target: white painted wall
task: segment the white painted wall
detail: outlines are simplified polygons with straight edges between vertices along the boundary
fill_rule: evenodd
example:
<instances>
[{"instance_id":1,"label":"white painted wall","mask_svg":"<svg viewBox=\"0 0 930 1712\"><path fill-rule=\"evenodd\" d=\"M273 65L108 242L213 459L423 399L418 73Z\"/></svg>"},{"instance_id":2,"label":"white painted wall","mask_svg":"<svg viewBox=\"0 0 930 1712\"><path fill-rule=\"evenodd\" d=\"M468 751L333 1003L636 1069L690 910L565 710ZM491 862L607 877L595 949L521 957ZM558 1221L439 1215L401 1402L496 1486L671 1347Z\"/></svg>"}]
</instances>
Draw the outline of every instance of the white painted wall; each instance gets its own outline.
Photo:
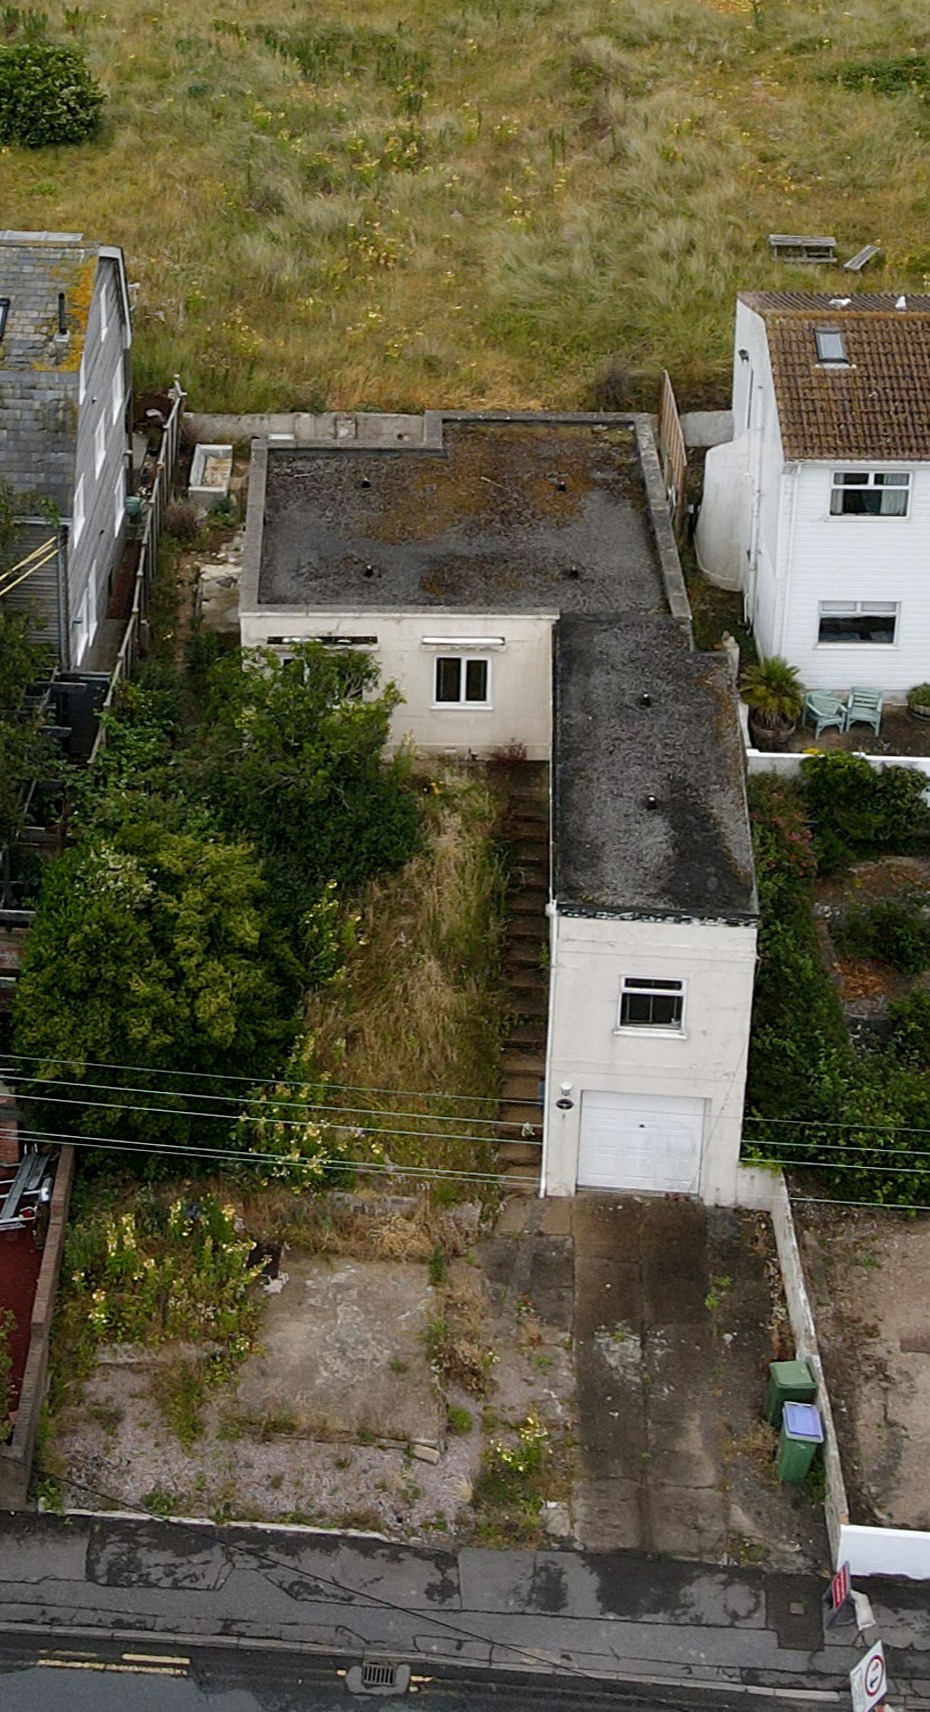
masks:
<instances>
[{"instance_id":1,"label":"white painted wall","mask_svg":"<svg viewBox=\"0 0 930 1712\"><path fill-rule=\"evenodd\" d=\"M418 750L433 752L453 751L483 755L512 742L524 743L529 760L547 760L551 745L551 640L554 617L522 616L441 611L405 612L349 611L345 613L264 607L240 612L242 647L266 646L270 637L286 636L290 641L325 636L377 636L377 645L369 650L378 663L384 681L393 680L405 700L393 716L391 746L410 740ZM490 708L434 706L434 664L438 654L467 655L468 651L487 656L490 662ZM474 648L423 643L425 638L474 639ZM482 647L482 639L502 638L503 646Z\"/></svg>"},{"instance_id":2,"label":"white painted wall","mask_svg":"<svg viewBox=\"0 0 930 1712\"><path fill-rule=\"evenodd\" d=\"M930 1580L930 1534L925 1531L847 1524L841 1530L835 1562L837 1568L848 1561L852 1576L863 1577L878 1575L901 1577L924 1581Z\"/></svg>"},{"instance_id":3,"label":"white painted wall","mask_svg":"<svg viewBox=\"0 0 930 1712\"><path fill-rule=\"evenodd\" d=\"M903 698L908 688L930 676L930 466L856 461L786 463L780 436L764 320L743 303L736 304L733 383L734 441L707 451L703 502L695 538L698 562L711 582L744 590L748 615L762 655L783 654L798 670L806 687L845 690L855 683L874 685L891 697ZM829 503L834 469L908 470L913 477L907 518L831 516ZM895 645L818 644L818 608L821 601L898 601L901 604Z\"/></svg>"},{"instance_id":4,"label":"white painted wall","mask_svg":"<svg viewBox=\"0 0 930 1712\"><path fill-rule=\"evenodd\" d=\"M755 927L706 922L628 921L552 915L550 1019L543 1162L543 1193L573 1195L576 1185L582 1093L586 1089L622 1093L703 1098L707 1102L700 1193L707 1203L735 1204L756 947ZM620 984L625 974L687 981L684 1035L648 1035L640 1031L617 1031ZM556 1106L562 1082L571 1083L572 1110L563 1112Z\"/></svg>"},{"instance_id":5,"label":"white painted wall","mask_svg":"<svg viewBox=\"0 0 930 1712\"><path fill-rule=\"evenodd\" d=\"M927 680L930 664L930 467L896 462L872 463L838 461L800 465L789 594L780 647L776 649L794 663L808 687L847 689L853 682L873 685L901 698L913 684ZM912 478L908 512L906 517L830 516L830 504L833 470L876 469L910 472ZM900 603L895 645L851 643L817 644L819 601L874 601Z\"/></svg>"}]
</instances>

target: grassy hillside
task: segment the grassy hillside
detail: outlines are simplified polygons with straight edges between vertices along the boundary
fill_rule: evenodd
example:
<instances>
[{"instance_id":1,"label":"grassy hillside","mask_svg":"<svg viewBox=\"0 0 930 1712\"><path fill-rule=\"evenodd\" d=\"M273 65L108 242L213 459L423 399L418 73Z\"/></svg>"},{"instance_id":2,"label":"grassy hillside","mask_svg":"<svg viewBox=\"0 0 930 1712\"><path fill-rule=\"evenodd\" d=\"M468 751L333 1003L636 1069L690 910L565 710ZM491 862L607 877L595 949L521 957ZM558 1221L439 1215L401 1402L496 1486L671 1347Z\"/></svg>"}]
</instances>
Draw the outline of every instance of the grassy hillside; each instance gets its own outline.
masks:
<instances>
[{"instance_id":1,"label":"grassy hillside","mask_svg":"<svg viewBox=\"0 0 930 1712\"><path fill-rule=\"evenodd\" d=\"M918 0L477 0L213 0L203 9L182 0L107 0L107 10L50 0L48 33L82 46L109 96L102 139L72 150L2 151L4 225L85 231L124 245L138 291L137 380L145 388L180 372L196 407L419 407L427 403L621 407L646 396L663 361L672 369L684 400L711 399L727 372L734 291L742 285L849 286L848 274L772 267L765 240L768 230L835 232L842 253L881 239L887 259L863 284L923 289L929 269L930 14ZM31 15L7 6L0 28L13 40Z\"/></svg>"}]
</instances>

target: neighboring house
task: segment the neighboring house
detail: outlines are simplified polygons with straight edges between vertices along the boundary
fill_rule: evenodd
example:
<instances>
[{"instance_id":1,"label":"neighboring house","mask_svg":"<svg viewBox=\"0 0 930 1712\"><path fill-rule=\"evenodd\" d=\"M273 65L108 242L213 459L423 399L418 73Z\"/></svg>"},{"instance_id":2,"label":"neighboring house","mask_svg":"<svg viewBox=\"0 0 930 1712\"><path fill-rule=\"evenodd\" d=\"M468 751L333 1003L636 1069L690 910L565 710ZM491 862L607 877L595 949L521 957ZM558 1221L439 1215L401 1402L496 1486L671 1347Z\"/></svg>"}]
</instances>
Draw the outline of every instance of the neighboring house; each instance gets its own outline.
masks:
<instances>
[{"instance_id":1,"label":"neighboring house","mask_svg":"<svg viewBox=\"0 0 930 1712\"><path fill-rule=\"evenodd\" d=\"M130 444L130 311L123 255L118 248L87 242L80 234L0 232L0 475L13 490L25 521L17 546L18 563L52 539L58 550L36 553L36 567L3 597L11 606L31 611L53 643L64 670L85 669L99 623L104 617L124 544L126 481Z\"/></svg>"},{"instance_id":2,"label":"neighboring house","mask_svg":"<svg viewBox=\"0 0 930 1712\"><path fill-rule=\"evenodd\" d=\"M240 596L242 645L270 645L285 655L301 639L366 650L403 693L392 736L428 752L485 755L514 743L552 767L553 823L549 1036L544 1097L543 1192L570 1195L578 1187L667 1191L731 1203L735 1196L756 944L756 905L735 692L727 660L692 651L688 606L648 423L611 418L489 417L429 413L423 418L328 418L311 425L329 441L254 446Z\"/></svg>"},{"instance_id":3,"label":"neighboring house","mask_svg":"<svg viewBox=\"0 0 930 1712\"><path fill-rule=\"evenodd\" d=\"M761 654L786 656L809 688L846 690L855 682L877 687L896 700L930 671L930 296L741 293L737 302L733 388L734 439L707 453L703 502L695 539L700 565L712 581L744 592L746 612Z\"/></svg>"}]
</instances>

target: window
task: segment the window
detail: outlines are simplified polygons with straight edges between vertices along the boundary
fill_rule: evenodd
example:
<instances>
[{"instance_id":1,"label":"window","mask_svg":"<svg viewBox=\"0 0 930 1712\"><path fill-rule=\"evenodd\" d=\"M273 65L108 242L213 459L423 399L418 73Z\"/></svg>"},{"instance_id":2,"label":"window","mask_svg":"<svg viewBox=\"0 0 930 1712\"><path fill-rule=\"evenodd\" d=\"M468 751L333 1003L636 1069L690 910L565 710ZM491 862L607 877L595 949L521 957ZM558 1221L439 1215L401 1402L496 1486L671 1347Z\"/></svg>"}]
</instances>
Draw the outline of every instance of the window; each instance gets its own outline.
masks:
<instances>
[{"instance_id":1,"label":"window","mask_svg":"<svg viewBox=\"0 0 930 1712\"><path fill-rule=\"evenodd\" d=\"M818 359L821 364L848 366L848 360L842 331L837 327L815 328L815 339Z\"/></svg>"},{"instance_id":2,"label":"window","mask_svg":"<svg viewBox=\"0 0 930 1712\"><path fill-rule=\"evenodd\" d=\"M6 324L10 306L10 298L4 297L0 299L0 339L2 339L6 328Z\"/></svg>"},{"instance_id":3,"label":"window","mask_svg":"<svg viewBox=\"0 0 930 1712\"><path fill-rule=\"evenodd\" d=\"M112 420L114 425L118 422L123 406L123 379L121 367L118 366L113 378L112 391Z\"/></svg>"},{"instance_id":4,"label":"window","mask_svg":"<svg viewBox=\"0 0 930 1712\"><path fill-rule=\"evenodd\" d=\"M896 629L899 610L898 604L893 602L864 602L822 602L819 606L818 643L893 645L896 639Z\"/></svg>"},{"instance_id":5,"label":"window","mask_svg":"<svg viewBox=\"0 0 930 1712\"><path fill-rule=\"evenodd\" d=\"M622 981L619 1015L619 1029L640 1028L682 1033L684 997L684 983L679 980L667 980L626 976Z\"/></svg>"},{"instance_id":6,"label":"window","mask_svg":"<svg viewBox=\"0 0 930 1712\"><path fill-rule=\"evenodd\" d=\"M107 285L105 284L100 296L100 335L101 343L106 342L108 331Z\"/></svg>"},{"instance_id":7,"label":"window","mask_svg":"<svg viewBox=\"0 0 930 1712\"><path fill-rule=\"evenodd\" d=\"M439 705L489 706L489 659L477 656L441 656L435 660L435 702Z\"/></svg>"},{"instance_id":8,"label":"window","mask_svg":"<svg viewBox=\"0 0 930 1712\"><path fill-rule=\"evenodd\" d=\"M833 472L830 510L832 515L862 515L903 517L907 515L910 474L905 472L856 471L852 472Z\"/></svg>"},{"instance_id":9,"label":"window","mask_svg":"<svg viewBox=\"0 0 930 1712\"><path fill-rule=\"evenodd\" d=\"M84 479L83 474L79 479L75 490L72 520L72 544L76 546L83 530L85 518L84 499Z\"/></svg>"},{"instance_id":10,"label":"window","mask_svg":"<svg viewBox=\"0 0 930 1712\"><path fill-rule=\"evenodd\" d=\"M106 426L105 419L102 414L96 423L94 440L95 448L95 476L99 477L105 460L106 450Z\"/></svg>"},{"instance_id":11,"label":"window","mask_svg":"<svg viewBox=\"0 0 930 1712\"><path fill-rule=\"evenodd\" d=\"M125 487L124 472L121 468L117 477L114 492L114 536L118 537L123 526L126 507L125 502Z\"/></svg>"}]
</instances>

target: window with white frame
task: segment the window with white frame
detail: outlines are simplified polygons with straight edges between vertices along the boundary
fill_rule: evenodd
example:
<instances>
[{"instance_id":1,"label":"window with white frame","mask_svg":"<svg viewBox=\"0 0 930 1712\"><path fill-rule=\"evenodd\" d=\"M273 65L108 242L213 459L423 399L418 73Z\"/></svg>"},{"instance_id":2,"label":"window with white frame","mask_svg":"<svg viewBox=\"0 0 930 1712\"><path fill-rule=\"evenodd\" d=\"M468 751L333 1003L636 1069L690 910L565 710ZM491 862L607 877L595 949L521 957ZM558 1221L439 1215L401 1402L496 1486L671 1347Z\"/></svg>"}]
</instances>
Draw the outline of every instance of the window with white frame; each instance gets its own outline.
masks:
<instances>
[{"instance_id":1,"label":"window with white frame","mask_svg":"<svg viewBox=\"0 0 930 1712\"><path fill-rule=\"evenodd\" d=\"M123 524L125 511L125 481L124 472L122 467L118 474L114 490L114 536L118 537Z\"/></svg>"},{"instance_id":2,"label":"window with white frame","mask_svg":"<svg viewBox=\"0 0 930 1712\"><path fill-rule=\"evenodd\" d=\"M895 644L899 611L898 602L820 602L818 610L818 644L867 644L888 646Z\"/></svg>"},{"instance_id":3,"label":"window with white frame","mask_svg":"<svg viewBox=\"0 0 930 1712\"><path fill-rule=\"evenodd\" d=\"M677 1033L683 1032L685 985L683 981L644 977L625 976L622 981L619 1007L618 1026L619 1030L640 1029Z\"/></svg>"},{"instance_id":4,"label":"window with white frame","mask_svg":"<svg viewBox=\"0 0 930 1712\"><path fill-rule=\"evenodd\" d=\"M830 511L832 515L858 515L903 517L907 516L911 475L907 472L866 471L833 471Z\"/></svg>"},{"instance_id":5,"label":"window with white frame","mask_svg":"<svg viewBox=\"0 0 930 1712\"><path fill-rule=\"evenodd\" d=\"M118 421L123 408L124 396L122 368L118 366L113 376L112 391L112 419L114 426Z\"/></svg>"},{"instance_id":6,"label":"window with white frame","mask_svg":"<svg viewBox=\"0 0 930 1712\"><path fill-rule=\"evenodd\" d=\"M85 519L84 492L84 478L82 474L77 483L74 496L72 516L72 544L76 546L83 530Z\"/></svg>"},{"instance_id":7,"label":"window with white frame","mask_svg":"<svg viewBox=\"0 0 930 1712\"><path fill-rule=\"evenodd\" d=\"M486 656L465 654L437 656L434 663L434 697L436 706L457 706L486 707L490 706L490 660Z\"/></svg>"},{"instance_id":8,"label":"window with white frame","mask_svg":"<svg viewBox=\"0 0 930 1712\"><path fill-rule=\"evenodd\" d=\"M96 424L94 437L95 459L95 476L99 477L105 461L106 449L106 420L102 414Z\"/></svg>"},{"instance_id":9,"label":"window with white frame","mask_svg":"<svg viewBox=\"0 0 930 1712\"><path fill-rule=\"evenodd\" d=\"M108 330L108 318L107 287L105 283L100 298L100 334L101 344L106 341Z\"/></svg>"}]
</instances>

